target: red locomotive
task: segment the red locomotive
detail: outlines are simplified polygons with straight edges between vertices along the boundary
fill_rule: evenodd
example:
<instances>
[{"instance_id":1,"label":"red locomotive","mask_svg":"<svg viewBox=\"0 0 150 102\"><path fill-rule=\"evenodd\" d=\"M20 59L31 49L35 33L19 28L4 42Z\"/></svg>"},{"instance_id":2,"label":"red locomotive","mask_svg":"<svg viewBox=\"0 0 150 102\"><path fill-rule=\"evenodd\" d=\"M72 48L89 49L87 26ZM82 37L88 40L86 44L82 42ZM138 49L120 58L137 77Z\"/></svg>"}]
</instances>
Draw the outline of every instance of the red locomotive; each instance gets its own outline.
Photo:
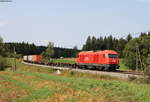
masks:
<instances>
[{"instance_id":1,"label":"red locomotive","mask_svg":"<svg viewBox=\"0 0 150 102\"><path fill-rule=\"evenodd\" d=\"M114 71L119 68L119 62L118 53L112 50L105 50L103 51L96 51L98 52L90 51L86 51L78 53L78 57L76 59L76 63L56 63L50 62L52 63L46 63L42 62L42 56L40 55L32 55L24 56L23 59L26 63L27 62L40 64L44 64L52 66L68 67L75 68L79 68L92 69L107 70L107 71L109 70Z\"/></svg>"},{"instance_id":2,"label":"red locomotive","mask_svg":"<svg viewBox=\"0 0 150 102\"><path fill-rule=\"evenodd\" d=\"M118 53L116 51L110 50L105 50L103 51L99 51L95 52L91 51L81 52L78 54L78 57L76 61L78 66L80 66L82 68L91 68L103 70L115 70L119 68L119 62Z\"/></svg>"}]
</instances>

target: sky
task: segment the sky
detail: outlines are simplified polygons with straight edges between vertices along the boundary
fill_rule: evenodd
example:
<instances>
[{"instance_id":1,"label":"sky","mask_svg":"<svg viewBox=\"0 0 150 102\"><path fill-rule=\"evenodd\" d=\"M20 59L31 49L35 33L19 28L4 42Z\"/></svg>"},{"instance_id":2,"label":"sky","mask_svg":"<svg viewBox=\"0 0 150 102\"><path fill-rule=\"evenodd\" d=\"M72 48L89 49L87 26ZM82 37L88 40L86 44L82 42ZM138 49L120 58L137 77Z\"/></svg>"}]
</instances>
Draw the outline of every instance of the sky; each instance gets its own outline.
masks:
<instances>
[{"instance_id":1,"label":"sky","mask_svg":"<svg viewBox=\"0 0 150 102\"><path fill-rule=\"evenodd\" d=\"M58 47L72 48L77 45L80 49L84 43L89 35L98 37L101 36L105 36L112 35L117 38L122 37L126 37L130 32L133 36L137 36L139 32L150 31L150 0L13 0L13 2L0 2L0 35L4 40L6 42L20 42L24 41L25 42L34 43L37 45L47 45L49 41L54 42L55 46Z\"/></svg>"}]
</instances>

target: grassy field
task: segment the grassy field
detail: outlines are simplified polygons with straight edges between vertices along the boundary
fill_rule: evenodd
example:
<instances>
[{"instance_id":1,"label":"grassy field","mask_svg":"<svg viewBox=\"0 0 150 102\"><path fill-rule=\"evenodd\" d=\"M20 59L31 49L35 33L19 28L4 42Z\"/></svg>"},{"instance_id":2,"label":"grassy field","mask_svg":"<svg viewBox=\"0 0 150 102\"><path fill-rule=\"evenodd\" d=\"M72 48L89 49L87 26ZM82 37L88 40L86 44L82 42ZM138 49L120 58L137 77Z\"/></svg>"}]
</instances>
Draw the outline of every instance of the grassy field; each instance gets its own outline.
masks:
<instances>
[{"instance_id":1,"label":"grassy field","mask_svg":"<svg viewBox=\"0 0 150 102\"><path fill-rule=\"evenodd\" d=\"M123 59L119 59L120 70L129 70L129 68L124 64Z\"/></svg>"},{"instance_id":2,"label":"grassy field","mask_svg":"<svg viewBox=\"0 0 150 102\"><path fill-rule=\"evenodd\" d=\"M7 69L7 71L1 71L0 74L0 102L150 102L150 85L146 84L138 84L124 80L108 77L110 76L104 76L85 74L74 72L67 71L61 72L63 73L59 75L55 74L55 70L53 70L46 68L37 67L25 65L21 64L21 61L17 61L17 71L15 72L10 71L10 69Z\"/></svg>"}]
</instances>

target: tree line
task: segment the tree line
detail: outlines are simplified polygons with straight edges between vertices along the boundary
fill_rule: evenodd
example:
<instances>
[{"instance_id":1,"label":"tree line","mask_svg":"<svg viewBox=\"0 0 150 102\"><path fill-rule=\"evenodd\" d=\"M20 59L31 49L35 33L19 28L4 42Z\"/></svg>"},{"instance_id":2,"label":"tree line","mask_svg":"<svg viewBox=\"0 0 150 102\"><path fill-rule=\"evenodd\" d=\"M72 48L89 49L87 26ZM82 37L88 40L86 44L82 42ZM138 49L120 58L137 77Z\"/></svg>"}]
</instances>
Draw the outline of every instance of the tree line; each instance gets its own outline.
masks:
<instances>
[{"instance_id":1,"label":"tree line","mask_svg":"<svg viewBox=\"0 0 150 102\"><path fill-rule=\"evenodd\" d=\"M118 51L120 55L120 57L123 57L123 49L124 49L126 44L131 40L132 40L132 37L130 33L125 39L123 38L117 39L111 35L107 37L106 36L104 37L99 37L97 38L93 36L91 37L92 36L88 36L88 37L85 44L83 45L82 49L83 51L87 51L94 50L92 51L101 50L110 50L108 49Z\"/></svg>"},{"instance_id":2,"label":"tree line","mask_svg":"<svg viewBox=\"0 0 150 102\"><path fill-rule=\"evenodd\" d=\"M144 33L141 34L140 37L135 38L131 40L131 41L127 43L123 51L124 57L124 61L127 66L131 69L136 70L141 70L145 72L150 74L150 31L148 34Z\"/></svg>"},{"instance_id":3,"label":"tree line","mask_svg":"<svg viewBox=\"0 0 150 102\"><path fill-rule=\"evenodd\" d=\"M25 55L39 55L43 53L41 52L43 52L49 47L47 46L37 46L33 43L31 44L23 42L19 43L3 43L3 51L4 49L3 53L1 53L2 56L7 57L13 57L14 53L14 49L15 47L15 51L17 55L17 57L21 57ZM70 57L76 57L76 53L78 50L79 49L75 49L71 48L73 49L66 48L54 47L53 50L54 48L54 52L52 56L50 57L55 58L56 58L65 57L63 58Z\"/></svg>"}]
</instances>

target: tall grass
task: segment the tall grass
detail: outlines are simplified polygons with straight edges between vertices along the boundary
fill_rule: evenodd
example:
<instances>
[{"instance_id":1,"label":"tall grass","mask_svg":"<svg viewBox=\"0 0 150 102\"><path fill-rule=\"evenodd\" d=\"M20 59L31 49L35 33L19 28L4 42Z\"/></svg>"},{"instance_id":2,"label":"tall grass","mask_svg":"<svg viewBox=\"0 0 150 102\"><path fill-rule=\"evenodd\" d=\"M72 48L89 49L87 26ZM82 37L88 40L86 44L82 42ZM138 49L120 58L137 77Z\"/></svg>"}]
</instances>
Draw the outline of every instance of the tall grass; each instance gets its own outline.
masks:
<instances>
[{"instance_id":1,"label":"tall grass","mask_svg":"<svg viewBox=\"0 0 150 102\"><path fill-rule=\"evenodd\" d=\"M29 101L37 102L35 101L44 102L66 102L70 101L81 102L93 102L94 100L97 102L102 102L100 101L109 102L149 102L150 100L150 96L149 98L150 92L150 86L142 84L138 84L125 82L117 80L99 80L84 78L80 78L63 76L59 76L41 73L35 72L37 73L31 72L16 72L16 73L12 75L8 73L9 75L17 80L20 76L18 75L22 75L24 80L19 80L22 82L30 82L30 84L25 86L29 87L30 91L27 96L25 96L19 99L15 99L15 101L20 102L31 102ZM27 90L24 86L26 84L19 84L21 85L16 87L22 87L22 89L26 89ZM29 80L26 80L29 76L33 78Z\"/></svg>"},{"instance_id":2,"label":"tall grass","mask_svg":"<svg viewBox=\"0 0 150 102\"><path fill-rule=\"evenodd\" d=\"M150 102L150 86L146 84L138 84L130 82L123 80L112 78L108 76L104 76L96 75L86 74L75 72L65 71L61 73L63 74L58 75L53 72L55 71L48 68L46 68L38 67L21 64L21 60L17 60L17 70L16 72L8 71L1 71L0 74L0 102Z\"/></svg>"},{"instance_id":3,"label":"tall grass","mask_svg":"<svg viewBox=\"0 0 150 102\"><path fill-rule=\"evenodd\" d=\"M9 66L6 58L5 58L1 56L0 57L0 70L4 70L5 68Z\"/></svg>"}]
</instances>

